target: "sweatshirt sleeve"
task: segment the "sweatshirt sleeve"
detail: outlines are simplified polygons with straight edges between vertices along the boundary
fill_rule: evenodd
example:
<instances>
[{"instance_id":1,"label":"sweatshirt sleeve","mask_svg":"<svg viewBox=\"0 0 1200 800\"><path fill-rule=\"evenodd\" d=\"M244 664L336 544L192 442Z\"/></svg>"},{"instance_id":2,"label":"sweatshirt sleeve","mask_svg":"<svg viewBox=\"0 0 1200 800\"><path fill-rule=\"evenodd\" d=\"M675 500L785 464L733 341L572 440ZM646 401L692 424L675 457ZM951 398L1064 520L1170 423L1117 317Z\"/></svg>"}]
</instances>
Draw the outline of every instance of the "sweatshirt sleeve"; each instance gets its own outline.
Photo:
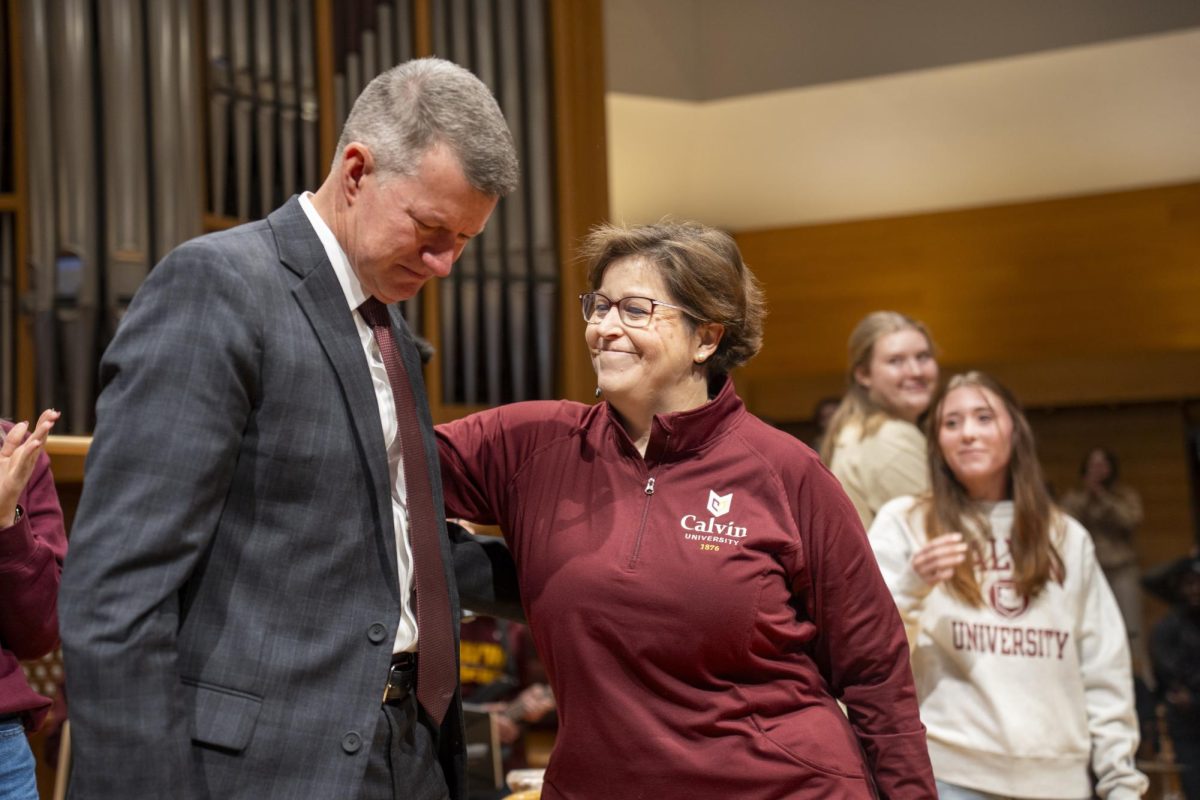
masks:
<instances>
[{"instance_id":1,"label":"sweatshirt sleeve","mask_svg":"<svg viewBox=\"0 0 1200 800\"><path fill-rule=\"evenodd\" d=\"M1104 800L1125 800L1139 797L1148 788L1148 779L1134 767L1139 738L1134 708L1129 648L1120 611L1096 560L1092 544L1085 531L1079 528L1077 539L1082 556L1078 559L1083 600L1078 625L1079 658L1084 688L1088 724L1092 745L1092 766L1097 778L1096 792ZM1077 526L1072 520L1067 525Z\"/></svg>"},{"instance_id":2,"label":"sweatshirt sleeve","mask_svg":"<svg viewBox=\"0 0 1200 800\"><path fill-rule=\"evenodd\" d=\"M4 648L23 660L37 658L51 651L58 642L57 597L67 543L62 514L47 455L40 453L28 483L18 501L23 513L17 524L0 529L0 640Z\"/></svg>"},{"instance_id":3,"label":"sweatshirt sleeve","mask_svg":"<svg viewBox=\"0 0 1200 800\"><path fill-rule=\"evenodd\" d=\"M513 497L510 489L512 481L540 448L578 428L578 405L560 401L530 401L511 404L471 415L435 428L441 463L446 516L484 524L503 524L508 515Z\"/></svg>"},{"instance_id":4,"label":"sweatshirt sleeve","mask_svg":"<svg viewBox=\"0 0 1200 800\"><path fill-rule=\"evenodd\" d=\"M905 521L905 512L911 510L912 498L902 498L890 502L882 508L871 526L868 537L885 582L899 610L904 626L910 650L913 646L919 629L919 618L924 603L932 588L918 575L911 562L917 547L916 541Z\"/></svg>"},{"instance_id":5,"label":"sweatshirt sleeve","mask_svg":"<svg viewBox=\"0 0 1200 800\"><path fill-rule=\"evenodd\" d=\"M448 518L460 518L483 524L496 524L500 515L493 499L501 494L499 488L506 482L500 456L505 447L503 428L499 421L500 408L474 414L435 428L441 465L446 514Z\"/></svg>"},{"instance_id":6,"label":"sweatshirt sleeve","mask_svg":"<svg viewBox=\"0 0 1200 800\"><path fill-rule=\"evenodd\" d=\"M819 630L815 656L834 693L846 706L848 718L862 747L882 799L928 798L936 795L903 627L853 506L830 474L818 466L802 480L797 503L799 529L807 539L803 549L808 562L810 587L796 587Z\"/></svg>"}]
</instances>

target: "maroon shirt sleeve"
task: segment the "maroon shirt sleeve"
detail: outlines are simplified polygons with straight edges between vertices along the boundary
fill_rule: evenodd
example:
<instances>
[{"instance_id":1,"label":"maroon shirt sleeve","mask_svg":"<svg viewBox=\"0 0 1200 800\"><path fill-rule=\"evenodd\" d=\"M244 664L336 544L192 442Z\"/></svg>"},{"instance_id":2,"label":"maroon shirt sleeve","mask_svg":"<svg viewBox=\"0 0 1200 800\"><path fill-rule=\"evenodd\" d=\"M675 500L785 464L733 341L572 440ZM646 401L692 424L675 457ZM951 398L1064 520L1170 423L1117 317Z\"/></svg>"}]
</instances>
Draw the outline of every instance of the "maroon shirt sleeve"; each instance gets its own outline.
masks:
<instances>
[{"instance_id":1,"label":"maroon shirt sleeve","mask_svg":"<svg viewBox=\"0 0 1200 800\"><path fill-rule=\"evenodd\" d=\"M0 529L0 638L3 648L23 660L37 658L51 651L58 642L57 596L67 543L62 514L47 455L43 452L38 458L29 482L18 501L24 514L16 524Z\"/></svg>"},{"instance_id":2,"label":"maroon shirt sleeve","mask_svg":"<svg viewBox=\"0 0 1200 800\"><path fill-rule=\"evenodd\" d=\"M822 466L814 464L799 480L793 498L803 542L790 556L789 574L809 577L807 583L794 588L817 627L816 654L820 669L829 682L832 693L846 705L848 717L865 754L881 798L923 800L937 796L910 665L908 647L901 619L876 563L856 511L835 480ZM804 570L798 558L806 559L808 570Z\"/></svg>"},{"instance_id":3,"label":"maroon shirt sleeve","mask_svg":"<svg viewBox=\"0 0 1200 800\"><path fill-rule=\"evenodd\" d=\"M564 401L526 401L476 413L435 428L442 471L444 499L447 517L485 524L502 524L506 516L509 484L542 446L576 430L582 406Z\"/></svg>"}]
</instances>

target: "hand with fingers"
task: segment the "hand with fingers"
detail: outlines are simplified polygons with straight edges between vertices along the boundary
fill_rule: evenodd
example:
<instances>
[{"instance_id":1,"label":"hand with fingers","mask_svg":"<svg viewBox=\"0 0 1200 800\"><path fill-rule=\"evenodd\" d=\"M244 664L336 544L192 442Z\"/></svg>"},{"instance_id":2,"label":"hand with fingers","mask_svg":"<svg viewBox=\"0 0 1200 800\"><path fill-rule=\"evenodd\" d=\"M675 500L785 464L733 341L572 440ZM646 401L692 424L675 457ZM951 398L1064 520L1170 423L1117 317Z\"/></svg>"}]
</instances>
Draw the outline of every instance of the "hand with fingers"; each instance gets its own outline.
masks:
<instances>
[{"instance_id":1,"label":"hand with fingers","mask_svg":"<svg viewBox=\"0 0 1200 800\"><path fill-rule=\"evenodd\" d=\"M61 414L57 410L49 409L41 414L35 426L31 430L28 422L20 422L13 426L4 437L0 449L0 529L15 524L18 501L31 476L38 457L44 448L49 434Z\"/></svg>"},{"instance_id":2,"label":"hand with fingers","mask_svg":"<svg viewBox=\"0 0 1200 800\"><path fill-rule=\"evenodd\" d=\"M926 544L915 553L911 561L912 566L923 581L932 586L950 578L956 569L967 557L968 547L960 533L948 533L937 537Z\"/></svg>"}]
</instances>

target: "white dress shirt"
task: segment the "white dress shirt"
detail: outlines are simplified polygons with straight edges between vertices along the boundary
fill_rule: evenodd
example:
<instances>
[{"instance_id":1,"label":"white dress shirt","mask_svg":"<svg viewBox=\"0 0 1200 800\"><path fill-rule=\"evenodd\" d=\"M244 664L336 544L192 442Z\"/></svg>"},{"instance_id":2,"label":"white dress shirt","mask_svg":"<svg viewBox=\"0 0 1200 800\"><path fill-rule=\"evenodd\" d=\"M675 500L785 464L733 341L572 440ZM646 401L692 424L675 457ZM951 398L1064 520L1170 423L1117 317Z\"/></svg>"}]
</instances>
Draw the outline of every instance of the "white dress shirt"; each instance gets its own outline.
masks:
<instances>
[{"instance_id":1,"label":"white dress shirt","mask_svg":"<svg viewBox=\"0 0 1200 800\"><path fill-rule=\"evenodd\" d=\"M391 501L394 526L401 602L401 616L392 652L416 651L418 634L414 610L412 554L408 538L408 516L400 437L392 389L374 334L357 309L368 297L337 239L311 203L310 193L302 193L299 199L300 204L322 243L343 291L357 328L366 359L370 369L386 444L391 485Z\"/></svg>"}]
</instances>

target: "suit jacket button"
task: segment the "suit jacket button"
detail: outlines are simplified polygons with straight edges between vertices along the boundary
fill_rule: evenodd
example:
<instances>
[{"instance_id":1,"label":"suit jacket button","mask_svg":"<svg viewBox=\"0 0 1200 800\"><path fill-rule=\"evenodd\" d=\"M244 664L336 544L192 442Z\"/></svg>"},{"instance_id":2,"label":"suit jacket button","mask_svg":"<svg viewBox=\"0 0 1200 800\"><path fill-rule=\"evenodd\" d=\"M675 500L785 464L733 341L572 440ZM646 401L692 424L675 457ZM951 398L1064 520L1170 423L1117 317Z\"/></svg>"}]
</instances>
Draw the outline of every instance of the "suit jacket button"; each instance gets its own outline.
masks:
<instances>
[{"instance_id":1,"label":"suit jacket button","mask_svg":"<svg viewBox=\"0 0 1200 800\"><path fill-rule=\"evenodd\" d=\"M376 622L369 626L367 635L370 642L374 644L381 644L387 637L387 627L381 623Z\"/></svg>"},{"instance_id":2,"label":"suit jacket button","mask_svg":"<svg viewBox=\"0 0 1200 800\"><path fill-rule=\"evenodd\" d=\"M342 743L342 747L345 752L349 754L355 753L361 749L362 741L360 734L354 731L350 731L343 736Z\"/></svg>"}]
</instances>

